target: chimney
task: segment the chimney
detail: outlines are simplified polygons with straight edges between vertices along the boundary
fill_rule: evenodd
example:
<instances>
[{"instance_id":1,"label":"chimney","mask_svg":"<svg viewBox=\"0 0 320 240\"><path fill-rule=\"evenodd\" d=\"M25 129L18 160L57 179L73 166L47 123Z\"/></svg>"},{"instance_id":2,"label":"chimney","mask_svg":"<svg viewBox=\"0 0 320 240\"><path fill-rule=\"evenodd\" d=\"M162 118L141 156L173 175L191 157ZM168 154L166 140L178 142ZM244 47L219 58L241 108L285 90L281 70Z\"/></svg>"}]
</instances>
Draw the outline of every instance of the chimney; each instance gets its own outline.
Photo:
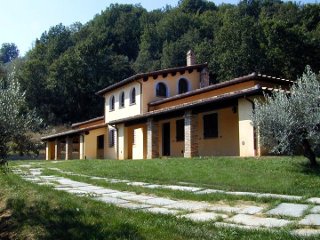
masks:
<instances>
[{"instance_id":1,"label":"chimney","mask_svg":"<svg viewBox=\"0 0 320 240\"><path fill-rule=\"evenodd\" d=\"M187 53L187 66L191 66L196 64L195 54L194 53L192 50L189 50Z\"/></svg>"},{"instance_id":2,"label":"chimney","mask_svg":"<svg viewBox=\"0 0 320 240\"><path fill-rule=\"evenodd\" d=\"M206 87L210 85L210 80L209 71L207 67L206 67L202 69L200 73L200 88Z\"/></svg>"}]
</instances>

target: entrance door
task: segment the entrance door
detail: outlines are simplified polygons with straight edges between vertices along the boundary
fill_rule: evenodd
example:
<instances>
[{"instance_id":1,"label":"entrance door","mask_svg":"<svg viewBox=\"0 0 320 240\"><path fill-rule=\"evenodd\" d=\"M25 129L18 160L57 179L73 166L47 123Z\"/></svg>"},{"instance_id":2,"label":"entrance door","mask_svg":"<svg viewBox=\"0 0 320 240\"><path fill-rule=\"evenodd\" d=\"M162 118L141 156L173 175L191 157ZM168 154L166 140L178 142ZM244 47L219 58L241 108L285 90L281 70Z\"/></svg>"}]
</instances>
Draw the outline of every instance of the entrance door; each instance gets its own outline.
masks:
<instances>
[{"instance_id":1,"label":"entrance door","mask_svg":"<svg viewBox=\"0 0 320 240\"><path fill-rule=\"evenodd\" d=\"M170 156L170 122L166 123L164 123L162 127L162 155L165 156Z\"/></svg>"}]
</instances>

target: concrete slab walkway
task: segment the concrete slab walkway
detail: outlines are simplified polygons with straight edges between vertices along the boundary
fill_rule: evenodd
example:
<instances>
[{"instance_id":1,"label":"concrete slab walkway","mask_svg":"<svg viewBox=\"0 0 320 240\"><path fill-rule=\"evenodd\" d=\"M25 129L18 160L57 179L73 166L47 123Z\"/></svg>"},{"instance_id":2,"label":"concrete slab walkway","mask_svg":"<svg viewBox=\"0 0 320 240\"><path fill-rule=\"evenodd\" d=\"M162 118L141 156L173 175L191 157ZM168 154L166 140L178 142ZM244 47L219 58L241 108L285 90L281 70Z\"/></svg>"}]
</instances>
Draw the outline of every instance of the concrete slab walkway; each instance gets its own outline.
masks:
<instances>
[{"instance_id":1,"label":"concrete slab walkway","mask_svg":"<svg viewBox=\"0 0 320 240\"><path fill-rule=\"evenodd\" d=\"M178 218L183 218L198 222L208 221L219 227L232 227L246 229L261 229L274 230L286 227L292 234L302 236L320 235L320 206L313 206L320 203L317 198L306 199L304 204L299 204L284 202L270 209L266 204L248 202L244 202L233 205L200 201L193 201L177 199L172 199L149 194L138 194L134 192L124 191L98 186L83 182L75 181L71 179L52 175L48 176L42 174L42 168L34 168L30 165L22 165L13 170L15 174L19 175L24 179L35 184L52 186L56 190L63 191L80 196L88 196L95 200L103 202L107 204L112 204L122 208L132 209L159 214L171 214ZM124 183L133 186L156 188L165 188L177 191L186 191L198 194L209 194L221 193L237 195L270 196L283 200L303 200L303 196L294 196L274 194L243 192L230 192L212 189L204 189L192 186L165 185L131 181L127 180L103 178L99 177L85 175L81 175L93 179L107 181L111 183ZM66 172L54 167L55 171L66 173ZM80 175L72 172L67 173L71 175Z\"/></svg>"}]
</instances>

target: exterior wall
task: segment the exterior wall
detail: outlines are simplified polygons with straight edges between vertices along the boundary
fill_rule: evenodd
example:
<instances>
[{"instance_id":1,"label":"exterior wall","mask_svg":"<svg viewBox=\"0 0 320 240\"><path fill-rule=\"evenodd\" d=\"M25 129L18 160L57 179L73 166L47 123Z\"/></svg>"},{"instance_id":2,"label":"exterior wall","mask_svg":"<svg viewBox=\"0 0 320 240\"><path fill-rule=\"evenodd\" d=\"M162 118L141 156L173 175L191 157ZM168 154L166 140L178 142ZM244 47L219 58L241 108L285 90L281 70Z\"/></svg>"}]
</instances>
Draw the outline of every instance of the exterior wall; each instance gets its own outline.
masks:
<instances>
[{"instance_id":1,"label":"exterior wall","mask_svg":"<svg viewBox=\"0 0 320 240\"><path fill-rule=\"evenodd\" d=\"M128 151L127 149L128 154L127 158L130 159L146 159L147 157L147 128L146 124L141 124L137 125L131 126L127 128L127 145Z\"/></svg>"},{"instance_id":2,"label":"exterior wall","mask_svg":"<svg viewBox=\"0 0 320 240\"><path fill-rule=\"evenodd\" d=\"M117 133L116 128L114 128L110 126L108 126L108 128L106 130L105 145L105 158L108 159L118 159L117 152ZM115 131L115 137L114 135L115 142L114 146L110 147L109 140L109 131L112 129L116 130Z\"/></svg>"},{"instance_id":3,"label":"exterior wall","mask_svg":"<svg viewBox=\"0 0 320 240\"><path fill-rule=\"evenodd\" d=\"M127 139L128 141L127 132L128 134L127 128L123 125L125 124L121 124L117 126L118 132L118 150L117 148L118 154L118 158L119 160L123 160L128 158L128 147Z\"/></svg>"},{"instance_id":4,"label":"exterior wall","mask_svg":"<svg viewBox=\"0 0 320 240\"><path fill-rule=\"evenodd\" d=\"M96 159L97 157L97 136L104 135L106 140L107 133L106 128L98 128L100 129L91 130L88 135L84 135L84 155L85 159Z\"/></svg>"},{"instance_id":5,"label":"exterior wall","mask_svg":"<svg viewBox=\"0 0 320 240\"><path fill-rule=\"evenodd\" d=\"M132 116L139 115L141 112L141 87L139 83L138 82L134 82L125 86L110 92L105 95L104 94L105 102L105 122L107 123L111 121L129 117ZM134 104L130 104L130 95L131 91L134 87L136 90L136 103ZM122 91L123 92L125 93L125 103L124 107L120 108L119 97ZM115 98L115 107L113 111L110 111L110 105L109 107L110 101L110 97L112 96L116 97Z\"/></svg>"},{"instance_id":6,"label":"exterior wall","mask_svg":"<svg viewBox=\"0 0 320 240\"><path fill-rule=\"evenodd\" d=\"M53 141L47 141L46 144L46 160L54 160L55 158L54 153L55 155L55 142Z\"/></svg>"},{"instance_id":7,"label":"exterior wall","mask_svg":"<svg viewBox=\"0 0 320 240\"><path fill-rule=\"evenodd\" d=\"M226 93L237 91L255 86L256 83L254 81L251 81L247 82L241 83L226 87L218 89L214 89L210 91L199 94L193 96L185 97L184 98L171 101L167 102L154 106L150 107L154 110L162 109L163 108L170 107L178 105L185 103L192 102L196 100L204 99Z\"/></svg>"},{"instance_id":8,"label":"exterior wall","mask_svg":"<svg viewBox=\"0 0 320 240\"><path fill-rule=\"evenodd\" d=\"M200 85L200 74L197 70L193 70L190 74L187 70L184 74L176 73L176 75L168 74L165 78L161 75L158 76L157 79L153 79L153 77L149 77L147 81L143 82L142 89L143 94L142 99L142 113L144 113L148 112L148 104L153 101L164 99L165 98L160 97L156 97L156 87L157 83L162 82L166 84L168 91L168 96L166 97L171 97L177 95L178 93L178 83L181 78L186 78L189 84L189 91L197 89L199 89Z\"/></svg>"},{"instance_id":9,"label":"exterior wall","mask_svg":"<svg viewBox=\"0 0 320 240\"><path fill-rule=\"evenodd\" d=\"M242 98L238 100L239 125L239 145L240 151L239 155L242 156L255 156L254 130L251 118L253 107L251 102L246 99Z\"/></svg>"},{"instance_id":10,"label":"exterior wall","mask_svg":"<svg viewBox=\"0 0 320 240\"><path fill-rule=\"evenodd\" d=\"M218 112L218 138L214 138L204 139L203 134L204 129L203 128L203 115L211 113L211 112L202 113L198 115L198 132L199 142L198 140L199 148L199 156L239 156L239 133L238 126L239 128L238 119L238 114L232 112L232 106L227 108L221 109L213 112Z\"/></svg>"}]
</instances>

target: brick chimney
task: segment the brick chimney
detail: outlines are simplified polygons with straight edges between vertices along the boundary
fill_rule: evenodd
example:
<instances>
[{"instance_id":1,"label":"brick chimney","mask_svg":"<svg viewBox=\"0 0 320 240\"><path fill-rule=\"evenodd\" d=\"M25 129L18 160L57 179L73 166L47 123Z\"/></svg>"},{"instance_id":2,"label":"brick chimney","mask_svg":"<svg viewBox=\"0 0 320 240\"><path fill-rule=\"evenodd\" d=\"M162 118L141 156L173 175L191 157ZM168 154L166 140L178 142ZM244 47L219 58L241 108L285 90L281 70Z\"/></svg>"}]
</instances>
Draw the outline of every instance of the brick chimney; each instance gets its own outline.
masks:
<instances>
[{"instance_id":1,"label":"brick chimney","mask_svg":"<svg viewBox=\"0 0 320 240\"><path fill-rule=\"evenodd\" d=\"M191 66L196 64L195 54L194 53L192 50L189 50L187 53L187 66Z\"/></svg>"}]
</instances>

